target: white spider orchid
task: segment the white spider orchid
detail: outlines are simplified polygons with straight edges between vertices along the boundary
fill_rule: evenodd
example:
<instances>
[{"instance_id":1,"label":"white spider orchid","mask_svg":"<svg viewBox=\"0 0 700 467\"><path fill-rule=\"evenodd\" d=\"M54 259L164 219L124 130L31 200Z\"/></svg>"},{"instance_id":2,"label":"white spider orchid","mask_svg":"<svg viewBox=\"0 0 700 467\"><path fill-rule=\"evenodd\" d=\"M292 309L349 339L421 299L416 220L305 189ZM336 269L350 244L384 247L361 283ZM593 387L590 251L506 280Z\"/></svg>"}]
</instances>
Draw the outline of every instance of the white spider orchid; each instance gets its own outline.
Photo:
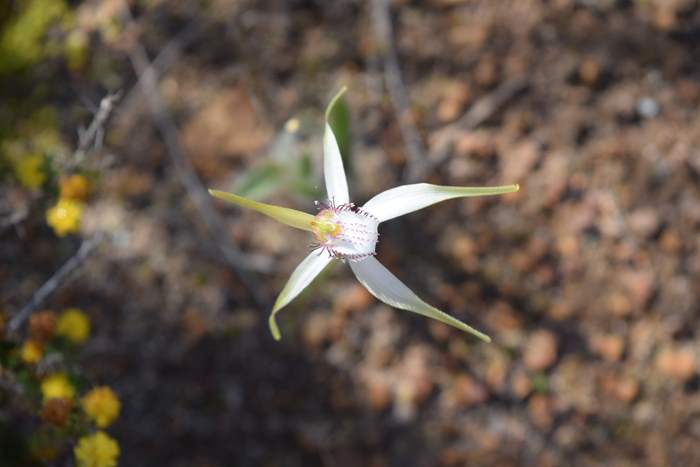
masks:
<instances>
[{"instance_id":1,"label":"white spider orchid","mask_svg":"<svg viewBox=\"0 0 700 467\"><path fill-rule=\"evenodd\" d=\"M424 302L375 258L380 223L449 199L474 196L503 194L518 191L518 184L492 187L464 187L442 186L422 183L400 186L380 193L359 208L350 202L347 182L340 151L331 126L326 122L324 138L324 176L328 199L328 203L317 203L320 211L315 216L292 209L258 202L237 195L216 190L209 190L212 196L257 211L292 227L312 232L315 239L313 249L297 267L276 300L269 319L269 327L275 340L280 340L281 336L275 317L278 312L300 294L329 263L336 260L347 262L357 278L371 294L388 305L417 313L463 330L489 343L489 337L446 313Z\"/></svg>"}]
</instances>

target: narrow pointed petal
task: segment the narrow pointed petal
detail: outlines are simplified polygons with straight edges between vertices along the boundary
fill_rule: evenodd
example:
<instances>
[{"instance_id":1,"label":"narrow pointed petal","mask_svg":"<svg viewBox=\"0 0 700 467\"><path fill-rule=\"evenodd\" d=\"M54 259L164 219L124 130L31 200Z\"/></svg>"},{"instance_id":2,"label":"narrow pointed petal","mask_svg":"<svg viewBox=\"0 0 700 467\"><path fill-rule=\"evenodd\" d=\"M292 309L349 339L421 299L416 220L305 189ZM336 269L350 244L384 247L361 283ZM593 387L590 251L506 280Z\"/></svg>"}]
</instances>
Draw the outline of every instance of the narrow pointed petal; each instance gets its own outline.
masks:
<instances>
[{"instance_id":1,"label":"narrow pointed petal","mask_svg":"<svg viewBox=\"0 0 700 467\"><path fill-rule=\"evenodd\" d=\"M482 340L488 342L492 341L489 337L455 318L433 307L422 300L378 261L373 256L363 260L349 263L358 280L365 286L370 293L383 302L400 309L411 311L447 324L473 335Z\"/></svg>"},{"instance_id":2,"label":"narrow pointed petal","mask_svg":"<svg viewBox=\"0 0 700 467\"><path fill-rule=\"evenodd\" d=\"M311 221L315 218L312 215L292 209L259 202L230 193L210 189L209 192L212 196L225 201L233 203L244 208L252 209L268 216L280 222L301 230L311 231Z\"/></svg>"},{"instance_id":3,"label":"narrow pointed petal","mask_svg":"<svg viewBox=\"0 0 700 467\"><path fill-rule=\"evenodd\" d=\"M336 204L344 204L349 202L349 192L341 155L335 136L329 124L326 123L324 135L324 176L328 198Z\"/></svg>"},{"instance_id":4,"label":"narrow pointed petal","mask_svg":"<svg viewBox=\"0 0 700 467\"><path fill-rule=\"evenodd\" d=\"M396 187L383 192L370 199L362 208L375 216L382 222L426 207L439 202L455 198L503 194L519 191L519 184L489 187L473 187L443 186L424 183L419 183Z\"/></svg>"},{"instance_id":5,"label":"narrow pointed petal","mask_svg":"<svg viewBox=\"0 0 700 467\"><path fill-rule=\"evenodd\" d=\"M276 320L276 314L304 290L332 260L328 254L320 250L315 250L310 253L297 267L278 297L269 318L269 324L270 330L275 340L281 340L281 335Z\"/></svg>"}]
</instances>

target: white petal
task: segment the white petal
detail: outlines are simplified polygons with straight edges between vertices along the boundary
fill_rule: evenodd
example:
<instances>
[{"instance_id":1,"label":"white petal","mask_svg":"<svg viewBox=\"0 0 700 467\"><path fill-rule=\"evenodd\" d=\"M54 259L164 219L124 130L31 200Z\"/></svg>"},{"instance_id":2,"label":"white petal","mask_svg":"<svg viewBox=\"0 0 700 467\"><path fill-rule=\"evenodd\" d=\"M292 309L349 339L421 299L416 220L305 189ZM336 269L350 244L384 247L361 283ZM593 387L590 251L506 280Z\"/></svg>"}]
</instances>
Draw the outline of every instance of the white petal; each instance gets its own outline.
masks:
<instances>
[{"instance_id":1,"label":"white petal","mask_svg":"<svg viewBox=\"0 0 700 467\"><path fill-rule=\"evenodd\" d=\"M518 191L518 185L512 185L488 187L472 187L442 186L422 183L400 186L383 192L370 199L362 208L375 216L382 222L426 207L442 201L455 198L488 195L494 195Z\"/></svg>"},{"instance_id":2,"label":"white petal","mask_svg":"<svg viewBox=\"0 0 700 467\"><path fill-rule=\"evenodd\" d=\"M350 266L357 278L367 289L370 293L383 302L400 309L411 311L447 324L469 333L489 343L491 338L459 320L431 306L423 301L379 262L373 256L363 260L355 262L350 262Z\"/></svg>"},{"instance_id":3,"label":"white petal","mask_svg":"<svg viewBox=\"0 0 700 467\"><path fill-rule=\"evenodd\" d=\"M334 134L329 124L326 123L324 135L324 176L328 198L336 204L344 204L349 202L349 195L347 182L340 151Z\"/></svg>"},{"instance_id":4,"label":"white petal","mask_svg":"<svg viewBox=\"0 0 700 467\"><path fill-rule=\"evenodd\" d=\"M310 253L296 268L285 286L279 295L275 303L269 319L269 326L275 340L280 340L281 335L275 319L275 316L279 310L285 306L301 293L326 266L331 262L332 258L325 252L321 250L315 250Z\"/></svg>"}]
</instances>

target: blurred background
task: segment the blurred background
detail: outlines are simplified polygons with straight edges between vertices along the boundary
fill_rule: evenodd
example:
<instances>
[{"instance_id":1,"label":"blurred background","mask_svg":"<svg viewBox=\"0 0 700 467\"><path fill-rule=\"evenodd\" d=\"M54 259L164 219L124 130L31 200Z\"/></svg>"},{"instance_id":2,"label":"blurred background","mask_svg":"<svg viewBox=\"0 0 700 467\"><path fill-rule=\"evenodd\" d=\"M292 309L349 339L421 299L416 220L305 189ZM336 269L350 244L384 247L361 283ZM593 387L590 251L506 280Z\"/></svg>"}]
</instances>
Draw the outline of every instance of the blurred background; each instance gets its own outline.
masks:
<instances>
[{"instance_id":1,"label":"blurred background","mask_svg":"<svg viewBox=\"0 0 700 467\"><path fill-rule=\"evenodd\" d=\"M638 466L690 466L700 460L699 300L700 286L700 4L694 0L268 0L95 0L4 0L0 6L0 305L4 340L0 357L0 465L73 465L71 430L47 456L47 415L41 411L36 382L58 368L67 368L78 386L107 385L119 396L122 411L108 431L121 447L120 464L131 466ZM275 344L266 326L270 305L312 242L308 235L208 198L204 188L213 187L310 212L323 194L320 159L324 108L343 84L349 88L344 112L352 138L345 142L352 198L359 204L386 188L417 181L472 186L520 183L519 194L446 202L382 225L378 258L423 298L493 336L490 346L442 324L390 308L371 298L343 265L327 271L279 317L284 340ZM90 336L78 347L48 346L40 359L17 349L39 325L26 319L35 310L63 311L76 306L90 318Z\"/></svg>"}]
</instances>

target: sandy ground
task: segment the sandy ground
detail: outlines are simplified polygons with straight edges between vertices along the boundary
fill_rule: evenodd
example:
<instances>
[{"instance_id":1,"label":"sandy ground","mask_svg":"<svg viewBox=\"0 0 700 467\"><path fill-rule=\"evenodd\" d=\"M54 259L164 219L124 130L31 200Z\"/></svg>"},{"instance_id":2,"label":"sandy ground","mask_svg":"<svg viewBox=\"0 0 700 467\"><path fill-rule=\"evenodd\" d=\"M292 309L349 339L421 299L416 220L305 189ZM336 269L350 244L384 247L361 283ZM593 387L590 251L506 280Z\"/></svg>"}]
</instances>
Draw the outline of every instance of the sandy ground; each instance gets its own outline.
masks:
<instances>
[{"instance_id":1,"label":"sandy ground","mask_svg":"<svg viewBox=\"0 0 700 467\"><path fill-rule=\"evenodd\" d=\"M112 385L123 399L123 413L113 432L122 445L122 465L236 466L691 466L700 460L698 300L700 293L700 135L697 107L700 99L700 9L696 1L440 0L391 3L391 43L382 42L378 2L246 1L213 0L204 7L197 2L155 2L134 10L136 27L126 29L120 41L96 44L91 61L109 60L110 72L66 75L67 85L49 84L51 98L61 113L66 136L81 122L77 95L97 96L115 86L127 90L108 128L105 156L111 158L86 218L86 231L107 230L111 236L86 263L79 278L53 296L48 306L79 305L92 315L96 334L80 357L92 379ZM309 238L260 216L211 202L208 208L223 219L223 236L211 237L204 213L183 184L136 79L128 57L139 40L151 58L172 50L161 65L157 87L177 128L181 148L205 186L228 189L235 178L266 159L290 118L299 118L303 128L282 149L308 151L319 176L323 108L340 85L348 85L354 140L351 191L359 202L384 189L419 178L438 184L469 185L521 184L518 194L448 202L382 225L378 258L429 302L488 332L495 341L488 346L443 325L379 304L360 287L346 266L337 265L279 317L285 339L275 344L267 330L268 307L308 248ZM77 239L56 242L41 226L26 225L23 238L5 231L2 242L2 292L19 304L77 247ZM214 246L222 241L254 256L246 285ZM282 188L266 199L310 212L314 201ZM386 93L384 69L394 48L404 86ZM411 114L397 113L395 94L407 96ZM423 155L416 170L411 150Z\"/></svg>"}]
</instances>

